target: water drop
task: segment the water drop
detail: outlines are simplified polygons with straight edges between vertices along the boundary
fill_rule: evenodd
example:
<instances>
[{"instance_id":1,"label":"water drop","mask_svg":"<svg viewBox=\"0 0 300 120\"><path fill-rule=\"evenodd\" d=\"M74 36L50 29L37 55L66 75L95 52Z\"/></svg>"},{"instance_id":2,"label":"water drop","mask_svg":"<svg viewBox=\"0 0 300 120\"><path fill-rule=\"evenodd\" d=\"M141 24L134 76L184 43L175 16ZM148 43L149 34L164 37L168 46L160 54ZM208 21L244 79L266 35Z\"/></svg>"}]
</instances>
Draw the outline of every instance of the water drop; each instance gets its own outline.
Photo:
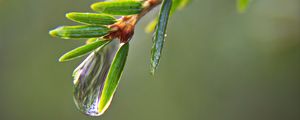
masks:
<instances>
[{"instance_id":1,"label":"water drop","mask_svg":"<svg viewBox=\"0 0 300 120\"><path fill-rule=\"evenodd\" d=\"M118 42L117 41L113 41L103 48L92 53L75 69L73 75L74 79L73 84L74 82L74 100L76 105L79 110L87 115L92 116L99 116L105 112L105 108L104 110L99 110L100 103L101 105L100 100L102 92L103 85L105 81L108 71L115 55L120 46Z\"/></svg>"}]
</instances>

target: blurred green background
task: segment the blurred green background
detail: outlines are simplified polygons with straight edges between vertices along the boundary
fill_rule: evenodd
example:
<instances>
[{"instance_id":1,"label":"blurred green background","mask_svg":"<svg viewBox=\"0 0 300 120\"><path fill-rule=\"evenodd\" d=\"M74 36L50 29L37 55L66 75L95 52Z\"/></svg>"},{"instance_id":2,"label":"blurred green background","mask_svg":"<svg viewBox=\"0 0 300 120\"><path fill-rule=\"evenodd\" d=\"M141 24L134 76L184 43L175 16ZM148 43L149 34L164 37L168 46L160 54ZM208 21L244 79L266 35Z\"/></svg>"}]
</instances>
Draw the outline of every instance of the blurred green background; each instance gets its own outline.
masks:
<instances>
[{"instance_id":1,"label":"blurred green background","mask_svg":"<svg viewBox=\"0 0 300 120\"><path fill-rule=\"evenodd\" d=\"M59 25L76 25L64 17L65 12L80 11L90 12L89 5L98 0L0 0L0 116L0 120L88 120L92 119L111 120L300 120L300 0L254 0L246 13L241 15L236 12L235 0L195 0L185 9L175 14L170 21L168 28L168 34L165 48L158 72L154 77L149 74L150 64L151 34L144 33L144 27L154 16L155 12L147 16L138 24L135 35L131 42L129 57L125 70L115 97L111 106L102 117L94 118L88 117L80 113L75 107L72 96L72 80L71 73L81 60L64 63L60 63L56 60L65 52L84 43L80 40L65 40L50 37L47 32Z\"/></svg>"}]
</instances>

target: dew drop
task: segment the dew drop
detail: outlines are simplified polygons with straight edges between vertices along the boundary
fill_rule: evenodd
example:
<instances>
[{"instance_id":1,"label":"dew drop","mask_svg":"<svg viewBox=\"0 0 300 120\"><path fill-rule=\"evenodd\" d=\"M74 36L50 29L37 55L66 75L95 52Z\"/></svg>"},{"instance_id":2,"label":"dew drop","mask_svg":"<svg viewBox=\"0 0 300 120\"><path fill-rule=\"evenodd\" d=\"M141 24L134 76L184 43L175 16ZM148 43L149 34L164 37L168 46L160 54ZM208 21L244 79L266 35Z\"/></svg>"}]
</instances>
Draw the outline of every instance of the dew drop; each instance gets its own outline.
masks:
<instances>
[{"instance_id":1,"label":"dew drop","mask_svg":"<svg viewBox=\"0 0 300 120\"><path fill-rule=\"evenodd\" d=\"M103 85L105 81L107 74L108 71L115 55L120 46L118 42L117 43L116 39L100 50L97 50L89 55L74 71L73 75L74 79L73 84L74 82L74 100L77 107L80 111L87 115L92 116L98 116L102 115L105 110L99 110L100 100L102 92Z\"/></svg>"}]
</instances>

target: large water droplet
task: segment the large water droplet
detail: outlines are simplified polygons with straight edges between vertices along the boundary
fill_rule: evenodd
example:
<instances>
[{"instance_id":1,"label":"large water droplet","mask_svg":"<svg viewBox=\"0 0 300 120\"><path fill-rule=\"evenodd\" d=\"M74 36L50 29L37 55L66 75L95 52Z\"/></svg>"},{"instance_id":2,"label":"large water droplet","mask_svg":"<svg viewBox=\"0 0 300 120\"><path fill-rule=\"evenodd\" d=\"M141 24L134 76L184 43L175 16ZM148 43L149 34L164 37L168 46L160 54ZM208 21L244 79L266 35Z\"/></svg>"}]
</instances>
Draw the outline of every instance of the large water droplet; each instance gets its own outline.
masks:
<instances>
[{"instance_id":1,"label":"large water droplet","mask_svg":"<svg viewBox=\"0 0 300 120\"><path fill-rule=\"evenodd\" d=\"M73 75L74 79L73 84L74 82L74 100L77 107L80 111L90 116L100 116L106 110L100 110L98 109L100 104L100 99L102 92L103 84L105 81L107 74L108 71L115 55L120 46L119 42L115 40L100 50L97 50L89 55L74 71Z\"/></svg>"}]
</instances>

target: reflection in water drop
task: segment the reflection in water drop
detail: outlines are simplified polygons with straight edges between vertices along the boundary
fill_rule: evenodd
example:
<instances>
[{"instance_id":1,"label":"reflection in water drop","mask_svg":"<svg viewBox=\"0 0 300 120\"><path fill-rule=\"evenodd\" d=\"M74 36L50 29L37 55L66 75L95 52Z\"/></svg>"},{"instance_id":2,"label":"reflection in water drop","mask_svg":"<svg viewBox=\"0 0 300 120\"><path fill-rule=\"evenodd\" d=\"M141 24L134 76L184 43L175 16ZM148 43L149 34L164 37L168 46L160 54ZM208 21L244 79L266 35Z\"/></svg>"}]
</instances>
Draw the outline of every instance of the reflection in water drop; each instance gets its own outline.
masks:
<instances>
[{"instance_id":1,"label":"reflection in water drop","mask_svg":"<svg viewBox=\"0 0 300 120\"><path fill-rule=\"evenodd\" d=\"M114 57L116 53L120 46L119 42L115 40L113 41L103 48L92 53L75 69L73 75L74 79L73 84L74 82L74 100L77 107L80 111L88 115L93 116L100 116L106 110L99 111L98 107L100 103L99 102L102 92L103 84L107 75L107 73L110 67Z\"/></svg>"}]
</instances>

